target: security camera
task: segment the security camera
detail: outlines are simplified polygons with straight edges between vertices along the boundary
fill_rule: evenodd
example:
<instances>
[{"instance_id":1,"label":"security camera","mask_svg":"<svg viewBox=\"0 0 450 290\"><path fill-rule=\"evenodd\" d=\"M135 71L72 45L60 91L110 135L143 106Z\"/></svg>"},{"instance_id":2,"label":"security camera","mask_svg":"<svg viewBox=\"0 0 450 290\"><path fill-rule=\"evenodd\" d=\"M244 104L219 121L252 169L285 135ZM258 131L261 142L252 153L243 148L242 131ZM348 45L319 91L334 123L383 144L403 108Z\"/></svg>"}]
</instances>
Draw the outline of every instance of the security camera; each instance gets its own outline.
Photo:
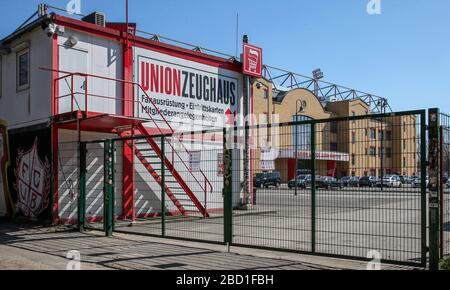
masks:
<instances>
[{"instance_id":1,"label":"security camera","mask_svg":"<svg viewBox=\"0 0 450 290\"><path fill-rule=\"evenodd\" d=\"M48 37L52 37L55 33L56 31L56 25L52 23L50 23L44 30L46 34Z\"/></svg>"}]
</instances>

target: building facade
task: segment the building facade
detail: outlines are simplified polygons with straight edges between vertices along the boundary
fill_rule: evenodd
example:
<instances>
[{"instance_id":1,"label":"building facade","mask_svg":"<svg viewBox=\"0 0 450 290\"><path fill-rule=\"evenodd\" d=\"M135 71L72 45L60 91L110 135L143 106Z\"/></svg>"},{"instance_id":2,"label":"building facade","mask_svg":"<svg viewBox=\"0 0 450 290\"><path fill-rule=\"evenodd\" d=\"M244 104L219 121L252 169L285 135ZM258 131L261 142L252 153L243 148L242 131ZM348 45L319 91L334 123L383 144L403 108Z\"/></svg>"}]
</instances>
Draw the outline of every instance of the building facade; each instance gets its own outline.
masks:
<instances>
[{"instance_id":1,"label":"building facade","mask_svg":"<svg viewBox=\"0 0 450 290\"><path fill-rule=\"evenodd\" d=\"M321 122L316 125L317 174L337 177L350 176L379 176L393 174L408 176L414 176L418 174L419 146L418 132L419 128L418 122L414 116L401 116L378 118L364 118L357 120L343 120L341 118L371 115L370 106L359 99L344 101L322 101L310 91L305 89L283 90L275 90L273 85L267 79L260 79L253 84L254 97L254 110L258 124L271 124L324 119L337 119L337 121ZM301 156L304 152L310 152L311 129L309 125L288 125L275 128L270 128L260 134L266 135L273 139L278 139L277 146L281 149L275 159L274 166L266 170L280 172L284 182L294 178L297 172L308 172L311 167L309 154ZM257 148L254 160L256 172L262 172L266 171L257 155L262 150ZM300 157L296 161L295 150Z\"/></svg>"}]
</instances>

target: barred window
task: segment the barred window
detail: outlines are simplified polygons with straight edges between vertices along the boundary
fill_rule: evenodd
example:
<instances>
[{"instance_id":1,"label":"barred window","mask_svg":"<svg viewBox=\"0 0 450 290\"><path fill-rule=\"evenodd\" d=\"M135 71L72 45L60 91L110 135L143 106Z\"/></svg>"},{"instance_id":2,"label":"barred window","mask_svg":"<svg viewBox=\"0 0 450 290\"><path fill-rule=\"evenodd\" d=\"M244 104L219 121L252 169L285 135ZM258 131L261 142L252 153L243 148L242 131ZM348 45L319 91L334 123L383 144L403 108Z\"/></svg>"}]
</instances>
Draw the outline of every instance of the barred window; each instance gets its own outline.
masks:
<instances>
[{"instance_id":1,"label":"barred window","mask_svg":"<svg viewBox=\"0 0 450 290\"><path fill-rule=\"evenodd\" d=\"M17 89L19 90L23 90L29 88L30 68L29 49L25 49L18 53L17 54Z\"/></svg>"}]
</instances>

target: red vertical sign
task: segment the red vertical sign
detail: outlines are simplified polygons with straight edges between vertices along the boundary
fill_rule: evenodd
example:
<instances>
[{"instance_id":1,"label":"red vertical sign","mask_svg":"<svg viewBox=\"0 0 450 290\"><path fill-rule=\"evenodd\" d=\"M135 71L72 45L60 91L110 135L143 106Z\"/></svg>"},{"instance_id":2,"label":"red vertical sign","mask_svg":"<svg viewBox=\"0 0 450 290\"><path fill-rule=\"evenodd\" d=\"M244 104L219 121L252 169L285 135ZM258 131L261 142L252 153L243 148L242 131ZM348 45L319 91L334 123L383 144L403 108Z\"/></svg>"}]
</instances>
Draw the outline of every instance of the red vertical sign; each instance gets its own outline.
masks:
<instances>
[{"instance_id":1,"label":"red vertical sign","mask_svg":"<svg viewBox=\"0 0 450 290\"><path fill-rule=\"evenodd\" d=\"M247 75L258 77L262 77L262 49L245 43L243 45L243 73Z\"/></svg>"}]
</instances>

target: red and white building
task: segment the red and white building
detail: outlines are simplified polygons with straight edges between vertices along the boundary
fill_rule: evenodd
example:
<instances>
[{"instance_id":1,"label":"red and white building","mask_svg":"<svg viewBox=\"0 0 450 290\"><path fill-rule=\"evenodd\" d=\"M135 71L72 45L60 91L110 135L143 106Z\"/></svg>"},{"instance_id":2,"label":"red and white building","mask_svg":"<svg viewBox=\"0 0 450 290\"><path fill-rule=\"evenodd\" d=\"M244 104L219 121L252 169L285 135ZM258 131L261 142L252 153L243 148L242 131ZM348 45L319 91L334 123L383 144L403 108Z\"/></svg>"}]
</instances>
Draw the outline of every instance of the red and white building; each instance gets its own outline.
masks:
<instances>
[{"instance_id":1,"label":"red and white building","mask_svg":"<svg viewBox=\"0 0 450 290\"><path fill-rule=\"evenodd\" d=\"M23 206L12 209L33 218L51 216L54 223L70 223L77 219L78 142L134 135L152 136L167 133L223 128L232 116L242 114L244 89L241 63L233 59L227 59L137 36L135 24L90 22L53 14L43 15L0 41L1 92L0 101L0 118L8 122L12 168L8 172L12 199ZM189 199L183 201L174 193L166 192L173 203L169 210L196 212L205 216L222 198L222 185L217 171L210 168L220 168L222 140L212 138L199 157L194 141L178 146L166 146L166 155L176 156L165 163L182 194ZM147 143L118 146L116 157L116 198L115 213L118 217L130 219L154 215L156 199L160 197L161 188L138 146L146 146L158 155L161 149L159 139L149 138ZM101 185L103 160L88 152L88 169L92 174L87 182L87 218L93 220L102 217ZM191 158L202 158L196 170L185 170ZM241 188L233 190L240 195Z\"/></svg>"}]
</instances>

